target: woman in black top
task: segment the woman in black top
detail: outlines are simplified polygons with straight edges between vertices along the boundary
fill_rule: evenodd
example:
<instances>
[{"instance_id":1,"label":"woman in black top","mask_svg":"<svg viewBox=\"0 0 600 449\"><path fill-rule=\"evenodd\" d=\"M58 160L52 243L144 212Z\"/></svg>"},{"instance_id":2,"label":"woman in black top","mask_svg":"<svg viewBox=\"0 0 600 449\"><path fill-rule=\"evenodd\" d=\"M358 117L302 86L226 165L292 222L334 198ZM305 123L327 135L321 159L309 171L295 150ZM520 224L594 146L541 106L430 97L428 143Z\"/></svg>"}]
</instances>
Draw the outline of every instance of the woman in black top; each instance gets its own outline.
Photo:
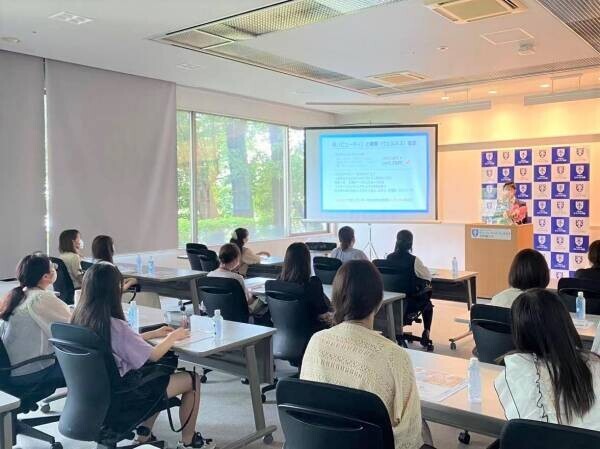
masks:
<instances>
[{"instance_id":1,"label":"woman in black top","mask_svg":"<svg viewBox=\"0 0 600 449\"><path fill-rule=\"evenodd\" d=\"M298 242L290 245L287 250L285 255L281 274L277 280L268 281L265 286L265 290L275 290L297 295L301 296L307 300L308 311L311 321L311 325L314 332L330 327L330 313L331 307L330 302L324 293L322 284L320 279L315 276L311 276L311 258L309 249L305 243Z\"/></svg>"},{"instance_id":2,"label":"woman in black top","mask_svg":"<svg viewBox=\"0 0 600 449\"><path fill-rule=\"evenodd\" d=\"M587 269L581 269L577 270L575 274L575 278L596 281L600 281L600 240L595 240L590 246L588 254L588 258L590 262L591 267Z\"/></svg>"}]
</instances>

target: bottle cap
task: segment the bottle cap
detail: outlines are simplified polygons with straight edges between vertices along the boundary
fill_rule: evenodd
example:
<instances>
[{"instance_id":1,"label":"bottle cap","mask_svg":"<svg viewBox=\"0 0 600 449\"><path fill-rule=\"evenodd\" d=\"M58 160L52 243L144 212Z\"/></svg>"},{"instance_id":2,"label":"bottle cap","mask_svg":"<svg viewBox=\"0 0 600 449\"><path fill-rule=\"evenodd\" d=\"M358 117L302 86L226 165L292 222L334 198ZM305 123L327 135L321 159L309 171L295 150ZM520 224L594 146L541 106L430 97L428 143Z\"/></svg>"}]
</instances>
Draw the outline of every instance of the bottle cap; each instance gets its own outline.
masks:
<instances>
[{"instance_id":1,"label":"bottle cap","mask_svg":"<svg viewBox=\"0 0 600 449\"><path fill-rule=\"evenodd\" d=\"M475 364L478 364L479 362L478 358L474 357L471 357L470 360L469 365L471 366Z\"/></svg>"},{"instance_id":2,"label":"bottle cap","mask_svg":"<svg viewBox=\"0 0 600 449\"><path fill-rule=\"evenodd\" d=\"M215 309L214 314L214 316L220 316L221 314L221 313L220 309Z\"/></svg>"},{"instance_id":3,"label":"bottle cap","mask_svg":"<svg viewBox=\"0 0 600 449\"><path fill-rule=\"evenodd\" d=\"M583 295L583 291L579 291L578 294L578 296L582 297Z\"/></svg>"}]
</instances>

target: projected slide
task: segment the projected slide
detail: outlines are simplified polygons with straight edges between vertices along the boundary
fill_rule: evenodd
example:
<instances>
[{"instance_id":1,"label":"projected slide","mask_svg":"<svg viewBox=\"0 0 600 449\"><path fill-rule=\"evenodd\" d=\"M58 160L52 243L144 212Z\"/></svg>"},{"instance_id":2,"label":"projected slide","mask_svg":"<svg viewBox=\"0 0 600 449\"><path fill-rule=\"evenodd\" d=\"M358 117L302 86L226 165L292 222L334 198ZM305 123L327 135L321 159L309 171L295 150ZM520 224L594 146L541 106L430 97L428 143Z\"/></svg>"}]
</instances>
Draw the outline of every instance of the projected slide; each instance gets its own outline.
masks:
<instances>
[{"instance_id":1,"label":"projected slide","mask_svg":"<svg viewBox=\"0 0 600 449\"><path fill-rule=\"evenodd\" d=\"M320 139L321 165L322 175L321 206L322 212L352 211L363 212L424 212L428 210L428 133L416 134L390 133L388 134L370 134L322 135Z\"/></svg>"}]
</instances>

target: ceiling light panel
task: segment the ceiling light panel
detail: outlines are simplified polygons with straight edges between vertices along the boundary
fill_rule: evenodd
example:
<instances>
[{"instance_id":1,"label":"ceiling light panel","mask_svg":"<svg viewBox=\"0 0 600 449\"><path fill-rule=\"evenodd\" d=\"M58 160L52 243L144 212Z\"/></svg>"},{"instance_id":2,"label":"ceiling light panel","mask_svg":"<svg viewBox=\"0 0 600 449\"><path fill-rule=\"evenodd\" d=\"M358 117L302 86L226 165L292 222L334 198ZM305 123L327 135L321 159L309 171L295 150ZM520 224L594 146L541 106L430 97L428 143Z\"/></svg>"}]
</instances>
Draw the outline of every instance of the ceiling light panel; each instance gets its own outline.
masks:
<instances>
[{"instance_id":1,"label":"ceiling light panel","mask_svg":"<svg viewBox=\"0 0 600 449\"><path fill-rule=\"evenodd\" d=\"M172 37L168 36L164 37L164 40L172 42L178 45L183 45L189 47L202 49L231 42L230 40L226 39L194 29L192 29L176 35Z\"/></svg>"},{"instance_id":2,"label":"ceiling light panel","mask_svg":"<svg viewBox=\"0 0 600 449\"><path fill-rule=\"evenodd\" d=\"M49 19L78 25L81 25L89 23L93 21L93 19L68 12L63 11L50 16L49 15Z\"/></svg>"},{"instance_id":3,"label":"ceiling light panel","mask_svg":"<svg viewBox=\"0 0 600 449\"><path fill-rule=\"evenodd\" d=\"M526 31L520 28L511 29L505 30L482 34L481 37L487 41L494 45L501 45L516 42L533 39L532 35Z\"/></svg>"}]
</instances>

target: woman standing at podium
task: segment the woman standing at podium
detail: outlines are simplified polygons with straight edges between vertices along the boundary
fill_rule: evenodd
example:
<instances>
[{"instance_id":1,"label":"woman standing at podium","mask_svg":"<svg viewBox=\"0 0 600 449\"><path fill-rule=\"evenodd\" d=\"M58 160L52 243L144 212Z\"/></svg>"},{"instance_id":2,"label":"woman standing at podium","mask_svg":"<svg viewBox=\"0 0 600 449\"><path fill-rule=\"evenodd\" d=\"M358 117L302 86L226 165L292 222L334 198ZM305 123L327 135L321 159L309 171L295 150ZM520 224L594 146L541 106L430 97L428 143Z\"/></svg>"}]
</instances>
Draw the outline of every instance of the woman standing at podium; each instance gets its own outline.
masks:
<instances>
[{"instance_id":1,"label":"woman standing at podium","mask_svg":"<svg viewBox=\"0 0 600 449\"><path fill-rule=\"evenodd\" d=\"M518 225L527 223L528 215L527 204L517 199L516 194L516 186L514 182L506 182L503 187L503 191L508 204L508 208L504 214L509 224L512 223Z\"/></svg>"}]
</instances>

